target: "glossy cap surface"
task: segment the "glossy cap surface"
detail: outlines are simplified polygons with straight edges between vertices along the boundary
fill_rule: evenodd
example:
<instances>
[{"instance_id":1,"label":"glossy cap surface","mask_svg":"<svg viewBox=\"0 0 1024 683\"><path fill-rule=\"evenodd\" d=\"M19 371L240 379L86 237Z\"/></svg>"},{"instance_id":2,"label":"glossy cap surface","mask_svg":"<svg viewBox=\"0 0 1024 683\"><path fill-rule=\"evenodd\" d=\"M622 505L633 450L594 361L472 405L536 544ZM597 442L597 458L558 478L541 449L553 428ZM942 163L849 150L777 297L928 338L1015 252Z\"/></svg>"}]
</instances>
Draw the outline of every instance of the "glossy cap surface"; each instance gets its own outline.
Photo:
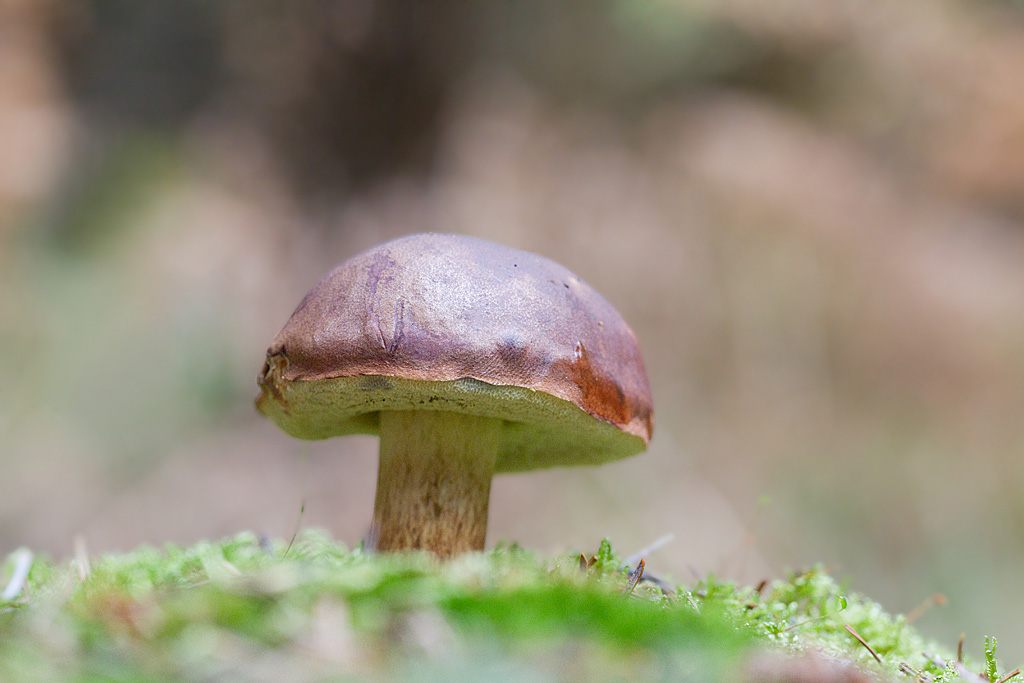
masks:
<instances>
[{"instance_id":1,"label":"glossy cap surface","mask_svg":"<svg viewBox=\"0 0 1024 683\"><path fill-rule=\"evenodd\" d=\"M500 418L505 421L497 471L572 464L595 464L643 451L652 431L652 401L646 372L634 334L608 302L564 267L533 254L465 236L422 234L393 240L356 256L333 270L307 294L268 349L256 406L290 435L313 439L353 433L378 433L379 411L391 409L447 410Z\"/></svg>"}]
</instances>

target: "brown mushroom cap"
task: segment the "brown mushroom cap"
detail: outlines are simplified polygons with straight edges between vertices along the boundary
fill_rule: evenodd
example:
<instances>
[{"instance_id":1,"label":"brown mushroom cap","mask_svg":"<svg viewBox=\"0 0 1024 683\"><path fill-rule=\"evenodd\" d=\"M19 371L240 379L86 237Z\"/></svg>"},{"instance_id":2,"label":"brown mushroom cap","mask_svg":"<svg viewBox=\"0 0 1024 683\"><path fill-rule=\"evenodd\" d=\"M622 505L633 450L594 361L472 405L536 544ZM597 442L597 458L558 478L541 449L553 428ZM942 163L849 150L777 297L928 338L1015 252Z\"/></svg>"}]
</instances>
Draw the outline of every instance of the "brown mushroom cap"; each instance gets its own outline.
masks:
<instances>
[{"instance_id":1,"label":"brown mushroom cap","mask_svg":"<svg viewBox=\"0 0 1024 683\"><path fill-rule=\"evenodd\" d=\"M387 242L350 259L331 272L307 294L268 349L256 406L292 436L313 440L354 433L378 434L381 410L445 410L503 420L495 471L518 471L558 465L595 464L629 456L644 450L652 431L652 401L646 371L633 333L607 300L565 268L537 255L465 236L421 233Z\"/></svg>"}]
</instances>

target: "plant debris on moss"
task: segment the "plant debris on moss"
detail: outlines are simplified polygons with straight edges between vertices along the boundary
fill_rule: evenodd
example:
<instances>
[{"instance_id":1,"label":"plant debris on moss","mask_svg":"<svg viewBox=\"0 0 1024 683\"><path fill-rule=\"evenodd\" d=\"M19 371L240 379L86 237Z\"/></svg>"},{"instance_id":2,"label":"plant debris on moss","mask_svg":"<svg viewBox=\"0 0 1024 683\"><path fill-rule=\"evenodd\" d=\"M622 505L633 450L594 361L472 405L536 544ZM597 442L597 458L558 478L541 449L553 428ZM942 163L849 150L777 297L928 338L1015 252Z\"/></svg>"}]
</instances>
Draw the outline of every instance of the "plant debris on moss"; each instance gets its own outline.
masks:
<instances>
[{"instance_id":1,"label":"plant debris on moss","mask_svg":"<svg viewBox=\"0 0 1024 683\"><path fill-rule=\"evenodd\" d=\"M927 641L900 617L888 615L877 603L845 590L819 568L749 588L709 577L694 585L677 587L643 576L643 563L627 567L606 541L592 558L565 556L546 562L515 546L464 556L443 564L423 553L378 554L347 548L312 530L290 545L243 534L221 542L204 542L191 547L142 548L128 554L56 563L19 551L0 566L0 587L8 586L0 601L0 681L244 681L383 680L448 681L465 679L519 681L606 680L739 681L915 680L935 683L1020 680L997 663L995 639L986 640L985 662L970 662Z\"/></svg>"}]
</instances>

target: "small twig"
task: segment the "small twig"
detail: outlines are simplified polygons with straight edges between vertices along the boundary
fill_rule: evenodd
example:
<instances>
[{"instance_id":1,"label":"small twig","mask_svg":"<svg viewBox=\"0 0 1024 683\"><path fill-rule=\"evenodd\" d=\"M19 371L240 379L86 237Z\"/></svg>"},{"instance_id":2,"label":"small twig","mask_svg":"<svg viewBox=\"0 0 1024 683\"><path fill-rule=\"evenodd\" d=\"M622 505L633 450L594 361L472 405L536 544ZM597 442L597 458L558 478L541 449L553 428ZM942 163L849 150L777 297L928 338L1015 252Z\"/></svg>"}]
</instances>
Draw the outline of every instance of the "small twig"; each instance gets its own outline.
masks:
<instances>
[{"instance_id":1,"label":"small twig","mask_svg":"<svg viewBox=\"0 0 1024 683\"><path fill-rule=\"evenodd\" d=\"M75 559L80 580L85 581L91 572L91 567L86 544L85 537L81 534L76 534L73 540Z\"/></svg>"},{"instance_id":2,"label":"small twig","mask_svg":"<svg viewBox=\"0 0 1024 683\"><path fill-rule=\"evenodd\" d=\"M1021 669L1016 669L1016 670L999 679L996 683L1006 683L1023 672Z\"/></svg>"},{"instance_id":3,"label":"small twig","mask_svg":"<svg viewBox=\"0 0 1024 683\"><path fill-rule=\"evenodd\" d=\"M627 594L631 594L643 575L645 565L645 561L641 557L635 569L629 574L627 582L623 592Z\"/></svg>"},{"instance_id":4,"label":"small twig","mask_svg":"<svg viewBox=\"0 0 1024 683\"><path fill-rule=\"evenodd\" d=\"M906 662L901 662L899 666L899 671L902 673L914 676L916 681L922 681L926 680L923 672L915 669Z\"/></svg>"},{"instance_id":5,"label":"small twig","mask_svg":"<svg viewBox=\"0 0 1024 683\"><path fill-rule=\"evenodd\" d=\"M674 534L669 533L662 536L644 548L626 558L625 563L626 566L631 566L675 539Z\"/></svg>"},{"instance_id":6,"label":"small twig","mask_svg":"<svg viewBox=\"0 0 1024 683\"><path fill-rule=\"evenodd\" d=\"M981 677L967 669L965 665L959 660L953 663L954 668L959 676L968 683L986 683L987 679Z\"/></svg>"},{"instance_id":7,"label":"small twig","mask_svg":"<svg viewBox=\"0 0 1024 683\"><path fill-rule=\"evenodd\" d=\"M579 558L579 570L582 572L586 572L588 568L588 562L585 554L581 552Z\"/></svg>"},{"instance_id":8,"label":"small twig","mask_svg":"<svg viewBox=\"0 0 1024 683\"><path fill-rule=\"evenodd\" d=\"M296 522L295 528L283 555L283 558L287 556L294 543L301 528L301 524L305 508L305 500L303 500L300 506L300 512Z\"/></svg>"},{"instance_id":9,"label":"small twig","mask_svg":"<svg viewBox=\"0 0 1024 683\"><path fill-rule=\"evenodd\" d=\"M947 602L946 596L939 594L934 594L925 600L911 611L905 618L905 623L910 624L919 618L933 606L944 606Z\"/></svg>"},{"instance_id":10,"label":"small twig","mask_svg":"<svg viewBox=\"0 0 1024 683\"><path fill-rule=\"evenodd\" d=\"M783 630L782 632L786 632L800 627L813 622L821 620L845 610L848 604L846 598L841 595L835 595L839 603L839 609L835 612L824 613L818 616L810 618L804 621L791 626ZM851 627L847 626L848 630Z\"/></svg>"},{"instance_id":11,"label":"small twig","mask_svg":"<svg viewBox=\"0 0 1024 683\"><path fill-rule=\"evenodd\" d=\"M23 589L33 562L34 556L30 550L26 549L22 549L16 554L12 576L4 592L0 595L0 599L7 601L11 601L21 593Z\"/></svg>"},{"instance_id":12,"label":"small twig","mask_svg":"<svg viewBox=\"0 0 1024 683\"><path fill-rule=\"evenodd\" d=\"M851 625L845 623L844 628L867 649L874 658L880 665L884 663L878 654L860 635Z\"/></svg>"},{"instance_id":13,"label":"small twig","mask_svg":"<svg viewBox=\"0 0 1024 683\"><path fill-rule=\"evenodd\" d=\"M807 624L827 618L831 614L823 614L818 616L811 618L788 627L779 632L783 633L799 628Z\"/></svg>"},{"instance_id":14,"label":"small twig","mask_svg":"<svg viewBox=\"0 0 1024 683\"><path fill-rule=\"evenodd\" d=\"M957 649L957 657L956 661L962 663L963 661L963 648L966 634L962 633L959 639Z\"/></svg>"}]
</instances>

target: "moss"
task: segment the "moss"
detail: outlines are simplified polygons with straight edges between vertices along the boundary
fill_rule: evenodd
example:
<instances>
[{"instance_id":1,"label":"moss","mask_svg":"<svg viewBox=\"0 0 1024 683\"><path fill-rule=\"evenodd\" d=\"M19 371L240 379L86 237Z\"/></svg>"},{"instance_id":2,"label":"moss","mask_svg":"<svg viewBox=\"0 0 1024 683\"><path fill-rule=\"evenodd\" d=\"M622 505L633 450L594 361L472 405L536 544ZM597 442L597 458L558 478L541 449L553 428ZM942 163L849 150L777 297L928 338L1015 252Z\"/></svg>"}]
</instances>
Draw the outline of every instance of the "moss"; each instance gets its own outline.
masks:
<instances>
[{"instance_id":1,"label":"moss","mask_svg":"<svg viewBox=\"0 0 1024 683\"><path fill-rule=\"evenodd\" d=\"M587 570L580 570L579 556L544 561L515 546L464 556L443 565L421 553L378 555L348 548L317 532L306 532L291 546L247 534L189 547L141 548L131 553L96 558L84 580L74 564L37 559L19 598L0 604L0 680L138 681L209 680L451 680L455 678L734 681L754 653L770 648L795 655L812 651L855 663L883 677L910 670L942 683L958 680L952 657L875 603L844 588L817 568L760 587L740 586L711 577L672 592L647 581L626 592L628 571L606 541ZM996 681L995 639L986 644L986 662L966 665ZM11 577L13 558L0 567L1 582ZM880 664L846 627L852 628L879 656Z\"/></svg>"}]
</instances>

